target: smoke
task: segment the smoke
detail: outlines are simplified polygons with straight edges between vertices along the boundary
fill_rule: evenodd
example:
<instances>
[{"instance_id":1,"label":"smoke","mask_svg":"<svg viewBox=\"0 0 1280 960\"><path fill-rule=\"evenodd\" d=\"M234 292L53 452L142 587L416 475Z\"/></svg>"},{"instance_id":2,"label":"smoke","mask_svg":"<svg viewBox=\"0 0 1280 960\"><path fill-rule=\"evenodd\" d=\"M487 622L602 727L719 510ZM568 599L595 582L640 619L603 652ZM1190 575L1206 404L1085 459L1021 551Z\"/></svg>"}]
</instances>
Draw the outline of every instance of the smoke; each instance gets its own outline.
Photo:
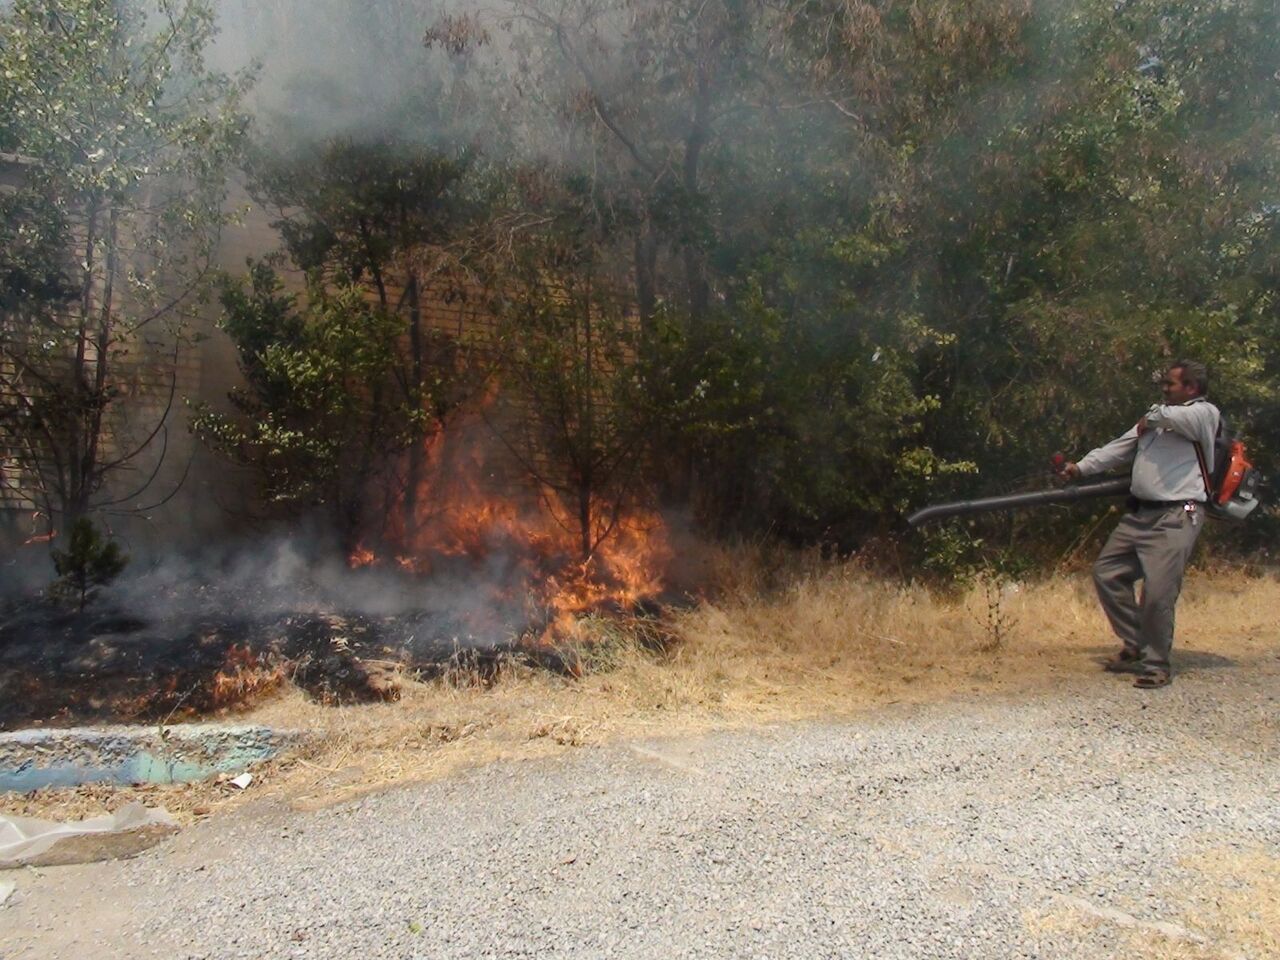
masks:
<instances>
[{"instance_id":1,"label":"smoke","mask_svg":"<svg viewBox=\"0 0 1280 960\"><path fill-rule=\"evenodd\" d=\"M582 170L600 162L602 152L618 149L609 133L583 134L594 121L583 110L585 91L594 87L630 127L664 137L687 124L687 102L671 100L652 85L658 77L644 76L644 88L636 89L636 62L619 55L631 15L625 5L591 4L550 5L531 0L504 0L484 8L464 0L215 0L219 33L207 60L228 74L252 68L257 74L248 102L261 138L280 150L337 138L365 141L384 140L449 149L478 146L491 160L545 161ZM429 28L443 31L431 45L424 42ZM557 43L555 22L565 29L566 45Z\"/></svg>"},{"instance_id":2,"label":"smoke","mask_svg":"<svg viewBox=\"0 0 1280 960\"><path fill-rule=\"evenodd\" d=\"M248 103L266 137L286 143L307 143L338 137L360 140L391 138L439 145L467 140L481 125L475 116L462 115L453 96L456 70L444 54L428 50L423 42L425 29L445 7L430 0L377 0L371 4L352 0L216 0L219 36L209 55L210 63L229 73L254 67L258 74Z\"/></svg>"},{"instance_id":3,"label":"smoke","mask_svg":"<svg viewBox=\"0 0 1280 960\"><path fill-rule=\"evenodd\" d=\"M171 555L134 565L102 594L98 609L117 609L151 622L169 624L174 635L186 634L194 623L270 622L285 617L357 616L387 621L399 620L396 640L409 648L419 645L491 646L509 642L530 624L537 612L530 605L529 584L521 579L516 564L498 554L422 579L390 565L351 569L316 539L297 534L207 549L196 555Z\"/></svg>"}]
</instances>

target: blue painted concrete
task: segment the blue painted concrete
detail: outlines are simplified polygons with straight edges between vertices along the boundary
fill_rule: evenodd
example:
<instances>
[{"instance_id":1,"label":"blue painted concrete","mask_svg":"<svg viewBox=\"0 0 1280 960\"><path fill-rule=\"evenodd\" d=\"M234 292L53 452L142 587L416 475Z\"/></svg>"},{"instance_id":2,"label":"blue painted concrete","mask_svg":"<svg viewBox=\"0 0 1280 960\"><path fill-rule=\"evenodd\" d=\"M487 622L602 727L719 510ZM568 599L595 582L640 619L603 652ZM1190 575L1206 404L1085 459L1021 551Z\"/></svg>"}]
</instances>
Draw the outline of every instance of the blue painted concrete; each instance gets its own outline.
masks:
<instances>
[{"instance_id":1,"label":"blue painted concrete","mask_svg":"<svg viewBox=\"0 0 1280 960\"><path fill-rule=\"evenodd\" d=\"M195 724L168 728L74 728L62 730L32 730L0 735L0 792L25 792L46 787L65 787L94 782L169 784L196 781L222 773L235 774L258 762L272 758L297 737L296 733L275 731L264 727Z\"/></svg>"}]
</instances>

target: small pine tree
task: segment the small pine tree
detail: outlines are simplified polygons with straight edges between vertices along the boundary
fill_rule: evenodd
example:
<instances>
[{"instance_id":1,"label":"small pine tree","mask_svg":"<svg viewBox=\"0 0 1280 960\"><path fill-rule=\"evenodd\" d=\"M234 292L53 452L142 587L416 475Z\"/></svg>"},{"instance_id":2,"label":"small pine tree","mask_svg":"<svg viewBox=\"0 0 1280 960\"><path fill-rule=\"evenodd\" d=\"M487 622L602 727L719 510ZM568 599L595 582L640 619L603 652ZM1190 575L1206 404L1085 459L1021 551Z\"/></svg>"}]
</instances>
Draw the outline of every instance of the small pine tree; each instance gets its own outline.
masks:
<instances>
[{"instance_id":1,"label":"small pine tree","mask_svg":"<svg viewBox=\"0 0 1280 960\"><path fill-rule=\"evenodd\" d=\"M99 588L111 581L123 571L129 560L121 551L117 543L103 537L88 518L82 517L74 522L70 531L67 550L53 549L52 556L59 578L52 584L51 593L55 596L75 603L79 611L83 611L88 603L96 596Z\"/></svg>"}]
</instances>

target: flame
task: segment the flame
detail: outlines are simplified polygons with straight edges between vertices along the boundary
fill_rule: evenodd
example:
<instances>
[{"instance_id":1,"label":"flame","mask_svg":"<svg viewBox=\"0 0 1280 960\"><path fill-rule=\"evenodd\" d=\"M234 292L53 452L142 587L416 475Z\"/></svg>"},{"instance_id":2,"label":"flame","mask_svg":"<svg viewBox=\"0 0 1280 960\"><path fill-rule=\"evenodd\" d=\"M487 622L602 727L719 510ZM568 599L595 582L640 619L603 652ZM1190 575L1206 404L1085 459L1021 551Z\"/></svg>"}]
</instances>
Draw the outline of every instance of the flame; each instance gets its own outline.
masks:
<instances>
[{"instance_id":1,"label":"flame","mask_svg":"<svg viewBox=\"0 0 1280 960\"><path fill-rule=\"evenodd\" d=\"M210 683L209 694L212 705L218 707L240 704L259 694L272 691L283 682L284 672L281 666L270 667L248 647L234 644L227 649L222 665Z\"/></svg>"},{"instance_id":2,"label":"flame","mask_svg":"<svg viewBox=\"0 0 1280 960\"><path fill-rule=\"evenodd\" d=\"M407 517L407 498L403 497L388 514L385 527L369 538L391 545L390 563L407 574L427 578L441 573L467 571L468 583L487 581L497 603L524 605L539 642L550 644L571 635L580 616L601 609L626 610L660 594L671 553L665 526L657 513L634 506L623 509L601 497L590 498L589 553L584 560L579 504L545 483L520 482L520 471L495 443L475 439L482 432L463 421L426 439L421 455L422 478L416 489L414 517ZM383 562L363 541L349 556L350 567L365 567Z\"/></svg>"},{"instance_id":3,"label":"flame","mask_svg":"<svg viewBox=\"0 0 1280 960\"><path fill-rule=\"evenodd\" d=\"M38 522L44 515L42 511L37 511L32 514L31 521L33 532L30 536L23 541L22 546L27 546L52 542L56 537L56 530L50 525L48 530L44 533L35 533L34 530Z\"/></svg>"},{"instance_id":4,"label":"flame","mask_svg":"<svg viewBox=\"0 0 1280 960\"><path fill-rule=\"evenodd\" d=\"M350 568L355 569L372 565L377 562L377 557L373 551L367 548L362 544L358 544L348 558L348 564Z\"/></svg>"}]
</instances>

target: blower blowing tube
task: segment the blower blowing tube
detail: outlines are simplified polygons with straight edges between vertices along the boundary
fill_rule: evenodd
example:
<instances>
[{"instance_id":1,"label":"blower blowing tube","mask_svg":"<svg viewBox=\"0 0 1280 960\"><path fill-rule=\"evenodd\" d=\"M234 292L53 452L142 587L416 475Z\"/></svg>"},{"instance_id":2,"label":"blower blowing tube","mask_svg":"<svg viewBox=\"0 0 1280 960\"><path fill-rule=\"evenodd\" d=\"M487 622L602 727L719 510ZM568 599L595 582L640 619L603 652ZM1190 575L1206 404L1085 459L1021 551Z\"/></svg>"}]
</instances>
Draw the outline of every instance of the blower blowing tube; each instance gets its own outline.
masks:
<instances>
[{"instance_id":1,"label":"blower blowing tube","mask_svg":"<svg viewBox=\"0 0 1280 960\"><path fill-rule=\"evenodd\" d=\"M1047 504L1068 502L1129 494L1131 480L1128 476L1043 491L992 497L932 505L916 511L906 518L907 525L914 528L928 522L954 516Z\"/></svg>"}]
</instances>

